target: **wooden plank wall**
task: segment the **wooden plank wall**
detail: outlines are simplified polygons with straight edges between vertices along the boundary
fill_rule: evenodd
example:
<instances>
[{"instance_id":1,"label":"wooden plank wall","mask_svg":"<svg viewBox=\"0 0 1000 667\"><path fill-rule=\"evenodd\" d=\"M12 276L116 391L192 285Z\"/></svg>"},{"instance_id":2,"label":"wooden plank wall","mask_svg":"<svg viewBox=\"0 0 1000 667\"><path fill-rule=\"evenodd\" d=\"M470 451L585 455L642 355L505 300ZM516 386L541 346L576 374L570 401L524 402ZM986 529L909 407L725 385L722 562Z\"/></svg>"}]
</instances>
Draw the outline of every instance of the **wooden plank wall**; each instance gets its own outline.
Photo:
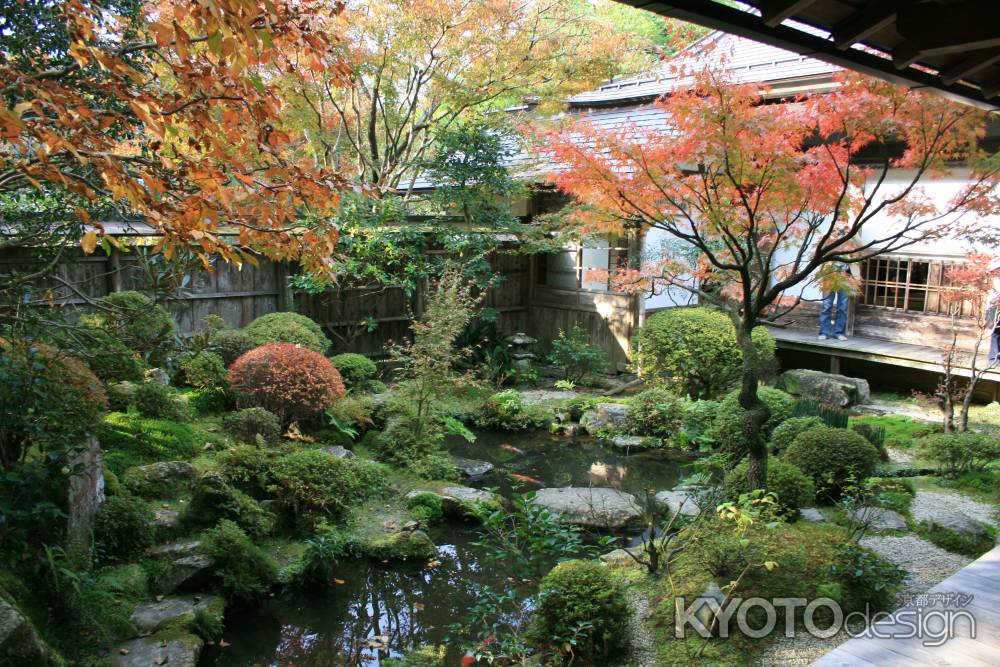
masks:
<instances>
[{"instance_id":1,"label":"wooden plank wall","mask_svg":"<svg viewBox=\"0 0 1000 667\"><path fill-rule=\"evenodd\" d=\"M281 288L284 282L284 266L263 260L258 268L245 262L241 268L222 262L217 263L215 272L199 271L192 274L189 285L182 291L182 297L163 303L174 316L182 333L189 334L198 328L202 319L209 314L220 315L233 327L242 327L261 315L278 310L282 303ZM36 284L39 290L51 290L55 304L86 307L87 299L98 299L116 291L146 288L147 282L138 261L127 253L107 255L99 253L88 256L78 254L61 263L56 270L58 278L49 278ZM0 276L15 268L23 270L35 265L29 256L12 253L0 254Z\"/></svg>"},{"instance_id":2,"label":"wooden plank wall","mask_svg":"<svg viewBox=\"0 0 1000 667\"><path fill-rule=\"evenodd\" d=\"M294 299L296 311L313 319L326 329L334 345L334 351L352 351L375 357L383 357L391 345L401 343L408 338L411 320L423 312L425 294L423 288L409 295L397 288L372 287L353 289L331 289L318 294L296 293ZM481 307L498 310L500 329L509 333L524 330L527 324L527 295L529 272L529 257L504 253L491 258L492 269L502 276L502 280L487 291ZM360 325L363 319L374 322L377 326L371 331Z\"/></svg>"},{"instance_id":3,"label":"wooden plank wall","mask_svg":"<svg viewBox=\"0 0 1000 667\"><path fill-rule=\"evenodd\" d=\"M547 348L560 331L568 331L576 324L588 332L591 342L603 348L609 355L612 365L628 362L631 337L637 324L635 297L630 295L583 291L536 286L532 291L529 314L528 333L539 340L542 348Z\"/></svg>"}]
</instances>

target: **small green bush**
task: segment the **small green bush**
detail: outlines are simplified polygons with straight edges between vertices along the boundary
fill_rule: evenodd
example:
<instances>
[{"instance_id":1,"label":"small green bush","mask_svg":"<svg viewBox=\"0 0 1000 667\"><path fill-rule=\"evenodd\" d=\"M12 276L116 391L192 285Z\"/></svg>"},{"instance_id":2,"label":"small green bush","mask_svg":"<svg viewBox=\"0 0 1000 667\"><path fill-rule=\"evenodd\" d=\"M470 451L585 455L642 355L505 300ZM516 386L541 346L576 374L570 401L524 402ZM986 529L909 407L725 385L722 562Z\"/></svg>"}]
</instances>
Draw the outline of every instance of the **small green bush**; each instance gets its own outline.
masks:
<instances>
[{"instance_id":1,"label":"small green bush","mask_svg":"<svg viewBox=\"0 0 1000 667\"><path fill-rule=\"evenodd\" d=\"M232 402L232 398L228 391L221 389L199 389L192 392L188 395L188 406L196 415L201 416L220 413L228 410Z\"/></svg>"},{"instance_id":2,"label":"small green bush","mask_svg":"<svg viewBox=\"0 0 1000 667\"><path fill-rule=\"evenodd\" d=\"M715 419L708 435L717 448L728 453L735 461L746 455L750 448L742 429L742 419L745 412L739 403L739 391L736 390L727 395L720 405ZM760 435L765 441L769 440L775 428L791 416L793 400L789 394L771 387L761 386L758 390L759 399L768 406L771 414L762 427Z\"/></svg>"},{"instance_id":3,"label":"small green bush","mask_svg":"<svg viewBox=\"0 0 1000 667\"><path fill-rule=\"evenodd\" d=\"M847 428L849 421L849 414L846 410L821 403L812 399L797 399L792 408L791 417L805 417L814 416L818 417L828 426L834 428Z\"/></svg>"},{"instance_id":4,"label":"small green bush","mask_svg":"<svg viewBox=\"0 0 1000 667\"><path fill-rule=\"evenodd\" d=\"M890 561L871 551L855 544L837 545L837 559L829 568L831 577L842 583L845 589L843 605L847 609L862 609L869 604L875 611L892 608L898 590L907 577L906 571Z\"/></svg>"},{"instance_id":5,"label":"small green bush","mask_svg":"<svg viewBox=\"0 0 1000 667\"><path fill-rule=\"evenodd\" d=\"M964 555L974 559L978 558L996 546L997 530L991 526L977 522L982 532L974 535L962 533L939 525L926 522L922 522L918 527L917 532L937 546L948 551Z\"/></svg>"},{"instance_id":6,"label":"small green bush","mask_svg":"<svg viewBox=\"0 0 1000 667\"><path fill-rule=\"evenodd\" d=\"M209 349L219 355L226 367L230 366L236 359L257 346L253 337L241 330L224 330L213 333L209 342Z\"/></svg>"},{"instance_id":7,"label":"small green bush","mask_svg":"<svg viewBox=\"0 0 1000 667\"><path fill-rule=\"evenodd\" d=\"M709 435L714 425L720 406L720 402L706 399L687 400L683 403L684 411L682 424L683 428L682 438L691 446L698 447L711 447L713 443Z\"/></svg>"},{"instance_id":8,"label":"small green bush","mask_svg":"<svg viewBox=\"0 0 1000 667\"><path fill-rule=\"evenodd\" d=\"M806 431L798 435L784 455L784 461L798 467L812 479L819 494L835 500L839 499L847 486L861 482L872 474L878 461L878 451L863 436L846 429L824 427Z\"/></svg>"},{"instance_id":9,"label":"small green bush","mask_svg":"<svg viewBox=\"0 0 1000 667\"><path fill-rule=\"evenodd\" d=\"M675 439L681 428L685 413L685 404L676 395L662 388L652 388L644 391L634 396L628 410L626 420L626 427L633 435L652 436L668 439Z\"/></svg>"},{"instance_id":10,"label":"small green bush","mask_svg":"<svg viewBox=\"0 0 1000 667\"><path fill-rule=\"evenodd\" d=\"M253 601L262 597L277 577L277 568L271 558L255 545L243 530L234 522L223 519L214 527L204 533L201 545L202 550L215 560L214 575L227 599L245 601Z\"/></svg>"},{"instance_id":11,"label":"small green bush","mask_svg":"<svg viewBox=\"0 0 1000 667\"><path fill-rule=\"evenodd\" d=\"M349 353L335 355L329 359L339 372L348 390L360 390L366 388L367 382L377 375L378 369L375 362L361 354Z\"/></svg>"},{"instance_id":12,"label":"small green bush","mask_svg":"<svg viewBox=\"0 0 1000 667\"><path fill-rule=\"evenodd\" d=\"M134 405L139 414L149 418L179 421L186 421L189 415L186 404L180 398L176 390L171 387L155 382L148 382L137 386L134 397Z\"/></svg>"},{"instance_id":13,"label":"small green bush","mask_svg":"<svg viewBox=\"0 0 1000 667\"><path fill-rule=\"evenodd\" d=\"M96 433L102 446L106 466L120 476L129 467L161 461L182 460L190 459L197 455L199 443L195 442L195 432L187 425L165 420L148 419L136 414L110 413Z\"/></svg>"},{"instance_id":14,"label":"small green bush","mask_svg":"<svg viewBox=\"0 0 1000 667\"><path fill-rule=\"evenodd\" d=\"M851 430L858 433L864 437L878 450L881 461L886 462L890 460L887 448L885 444L886 440L886 432L885 428L863 423L851 425Z\"/></svg>"},{"instance_id":15,"label":"small green bush","mask_svg":"<svg viewBox=\"0 0 1000 667\"><path fill-rule=\"evenodd\" d=\"M281 436L281 426L277 416L264 408L253 407L243 409L225 416L222 421L222 427L238 441L249 444L256 444L259 437L266 443L276 442Z\"/></svg>"},{"instance_id":16,"label":"small green bush","mask_svg":"<svg viewBox=\"0 0 1000 667\"><path fill-rule=\"evenodd\" d=\"M441 497L434 493L424 492L415 495L407 499L407 507L413 519L428 524L434 524L442 518L444 513L443 504Z\"/></svg>"},{"instance_id":17,"label":"small green bush","mask_svg":"<svg viewBox=\"0 0 1000 667\"><path fill-rule=\"evenodd\" d=\"M583 414L594 407L599 401L596 397L588 395L579 395L564 402L563 406L567 413L571 421L579 422Z\"/></svg>"},{"instance_id":18,"label":"small green bush","mask_svg":"<svg viewBox=\"0 0 1000 667\"><path fill-rule=\"evenodd\" d=\"M204 350L192 355L187 355L182 358L180 365L186 383L190 386L202 389L215 389L226 388L226 367L221 356L212 351Z\"/></svg>"},{"instance_id":19,"label":"small green bush","mask_svg":"<svg viewBox=\"0 0 1000 667\"><path fill-rule=\"evenodd\" d=\"M591 343L588 333L578 325L574 325L573 329L568 333L560 330L559 335L551 342L551 349L548 359L549 363L561 370L564 378L576 382L581 381L585 375L600 369L607 362L607 355L603 349Z\"/></svg>"},{"instance_id":20,"label":"small green bush","mask_svg":"<svg viewBox=\"0 0 1000 667\"><path fill-rule=\"evenodd\" d=\"M269 459L265 451L253 445L245 444L223 450L216 455L215 460L221 475L227 483L255 497L263 497L270 483Z\"/></svg>"},{"instance_id":21,"label":"small green bush","mask_svg":"<svg viewBox=\"0 0 1000 667\"><path fill-rule=\"evenodd\" d=\"M103 299L104 309L93 317L110 335L130 349L136 351L152 365L159 366L175 347L177 327L170 313L144 295L133 291L124 291L111 294Z\"/></svg>"},{"instance_id":22,"label":"small green bush","mask_svg":"<svg viewBox=\"0 0 1000 667\"><path fill-rule=\"evenodd\" d=\"M796 466L772 458L767 465L767 491L775 495L780 509L783 514L793 517L797 515L800 508L811 506L815 501L815 488L811 479ZM738 496L751 490L748 483L748 462L744 460L726 474L723 487L734 501Z\"/></svg>"},{"instance_id":23,"label":"small green bush","mask_svg":"<svg viewBox=\"0 0 1000 667\"><path fill-rule=\"evenodd\" d=\"M726 391L738 381L743 361L732 322L723 312L707 308L672 308L652 315L633 337L636 364L641 374L649 383L673 386L679 379L683 392L694 398L712 398ZM767 364L774 358L776 343L765 327L758 327L752 333L752 338L763 363Z\"/></svg>"},{"instance_id":24,"label":"small green bush","mask_svg":"<svg viewBox=\"0 0 1000 667\"><path fill-rule=\"evenodd\" d=\"M564 651L564 644L572 639L572 653L584 662L602 661L620 653L627 643L627 621L630 611L624 584L601 564L593 561L571 560L558 564L541 580L534 617L533 635L541 644L558 647L557 651Z\"/></svg>"},{"instance_id":25,"label":"small green bush","mask_svg":"<svg viewBox=\"0 0 1000 667\"><path fill-rule=\"evenodd\" d=\"M322 354L330 347L331 343L324 333L321 327L308 317L292 312L275 312L259 317L244 328L244 332L259 346L274 343L287 343L296 344Z\"/></svg>"},{"instance_id":26,"label":"small green bush","mask_svg":"<svg viewBox=\"0 0 1000 667\"><path fill-rule=\"evenodd\" d=\"M185 524L196 527L210 526L220 520L231 520L253 538L260 538L266 536L272 532L275 526L275 518L272 513L263 508L259 502L246 493L228 484L219 472L209 471L199 477L195 484L193 495L185 513Z\"/></svg>"},{"instance_id":27,"label":"small green bush","mask_svg":"<svg viewBox=\"0 0 1000 667\"><path fill-rule=\"evenodd\" d=\"M964 473L980 471L992 462L1000 458L1000 439L986 434L967 432L955 432L928 435L916 441L917 451L924 457L939 465L943 474L949 477L956 477Z\"/></svg>"},{"instance_id":28,"label":"small green bush","mask_svg":"<svg viewBox=\"0 0 1000 667\"><path fill-rule=\"evenodd\" d=\"M296 517L305 528L312 528L326 518L342 519L349 509L365 499L381 493L385 486L385 476L381 467L356 457L338 458L317 449L305 449L288 454L277 459L271 464L271 473L278 498Z\"/></svg>"},{"instance_id":29,"label":"small green bush","mask_svg":"<svg viewBox=\"0 0 1000 667\"><path fill-rule=\"evenodd\" d=\"M508 389L494 394L485 401L475 419L476 425L482 428L492 428L513 431L517 431L543 427L550 421L547 412L534 406L526 404L518 391L514 389Z\"/></svg>"},{"instance_id":30,"label":"small green bush","mask_svg":"<svg viewBox=\"0 0 1000 667\"><path fill-rule=\"evenodd\" d=\"M142 380L147 366L138 354L98 325L90 325L94 318L90 316L82 319L83 326L75 331L72 335L56 336L53 341L59 348L74 352L82 359L100 380L107 382L131 381L138 382Z\"/></svg>"},{"instance_id":31,"label":"small green bush","mask_svg":"<svg viewBox=\"0 0 1000 667\"><path fill-rule=\"evenodd\" d=\"M209 314L202 318L200 325L200 331L213 335L220 332L232 330L232 328L224 318L216 314Z\"/></svg>"},{"instance_id":32,"label":"small green bush","mask_svg":"<svg viewBox=\"0 0 1000 667\"><path fill-rule=\"evenodd\" d=\"M779 456L787 449L799 434L808 430L825 427L825 423L821 418L814 416L808 417L791 417L777 426L772 433L769 442L769 450L771 454Z\"/></svg>"},{"instance_id":33,"label":"small green bush","mask_svg":"<svg viewBox=\"0 0 1000 667\"><path fill-rule=\"evenodd\" d=\"M191 628L193 632L207 642L216 642L222 638L224 631L224 617L218 613L214 613L211 609L203 608L199 608L195 610L194 616L191 622Z\"/></svg>"},{"instance_id":34,"label":"small green bush","mask_svg":"<svg viewBox=\"0 0 1000 667\"><path fill-rule=\"evenodd\" d=\"M107 498L101 505L95 517L94 528L95 549L100 562L106 564L127 562L141 556L154 544L156 536L153 523L154 513L147 503L138 498L127 495L116 495Z\"/></svg>"}]
</instances>

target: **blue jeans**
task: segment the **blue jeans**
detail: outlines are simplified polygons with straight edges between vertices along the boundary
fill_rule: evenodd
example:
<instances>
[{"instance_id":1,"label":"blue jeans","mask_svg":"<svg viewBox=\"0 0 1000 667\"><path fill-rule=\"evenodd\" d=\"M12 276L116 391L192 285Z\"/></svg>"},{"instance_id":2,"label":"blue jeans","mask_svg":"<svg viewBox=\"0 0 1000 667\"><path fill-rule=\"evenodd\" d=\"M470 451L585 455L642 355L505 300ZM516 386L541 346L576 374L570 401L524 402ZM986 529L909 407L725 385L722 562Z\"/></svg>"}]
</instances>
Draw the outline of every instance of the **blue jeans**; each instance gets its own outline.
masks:
<instances>
[{"instance_id":1,"label":"blue jeans","mask_svg":"<svg viewBox=\"0 0 1000 667\"><path fill-rule=\"evenodd\" d=\"M824 294L820 314L820 334L830 337L845 335L847 320L847 311L849 295L846 291L841 290Z\"/></svg>"}]
</instances>

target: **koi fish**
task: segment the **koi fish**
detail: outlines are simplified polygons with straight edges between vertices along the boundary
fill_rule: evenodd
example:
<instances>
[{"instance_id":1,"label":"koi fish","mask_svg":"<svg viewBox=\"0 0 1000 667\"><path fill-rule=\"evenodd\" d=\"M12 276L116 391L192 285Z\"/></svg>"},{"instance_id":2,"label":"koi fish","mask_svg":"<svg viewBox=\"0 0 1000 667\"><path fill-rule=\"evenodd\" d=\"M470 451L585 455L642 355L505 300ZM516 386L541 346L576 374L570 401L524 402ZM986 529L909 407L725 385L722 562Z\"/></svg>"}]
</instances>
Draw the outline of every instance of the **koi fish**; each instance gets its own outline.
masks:
<instances>
[{"instance_id":1,"label":"koi fish","mask_svg":"<svg viewBox=\"0 0 1000 667\"><path fill-rule=\"evenodd\" d=\"M528 476L515 473L511 473L511 477L519 481L527 483L534 484L541 486L544 484L541 481L533 477Z\"/></svg>"},{"instance_id":2,"label":"koi fish","mask_svg":"<svg viewBox=\"0 0 1000 667\"><path fill-rule=\"evenodd\" d=\"M468 667L475 664L477 662L476 658L472 654L466 653L461 660L460 665L462 667Z\"/></svg>"},{"instance_id":3,"label":"koi fish","mask_svg":"<svg viewBox=\"0 0 1000 667\"><path fill-rule=\"evenodd\" d=\"M524 454L524 451L508 443L500 444L500 449L520 455Z\"/></svg>"}]
</instances>

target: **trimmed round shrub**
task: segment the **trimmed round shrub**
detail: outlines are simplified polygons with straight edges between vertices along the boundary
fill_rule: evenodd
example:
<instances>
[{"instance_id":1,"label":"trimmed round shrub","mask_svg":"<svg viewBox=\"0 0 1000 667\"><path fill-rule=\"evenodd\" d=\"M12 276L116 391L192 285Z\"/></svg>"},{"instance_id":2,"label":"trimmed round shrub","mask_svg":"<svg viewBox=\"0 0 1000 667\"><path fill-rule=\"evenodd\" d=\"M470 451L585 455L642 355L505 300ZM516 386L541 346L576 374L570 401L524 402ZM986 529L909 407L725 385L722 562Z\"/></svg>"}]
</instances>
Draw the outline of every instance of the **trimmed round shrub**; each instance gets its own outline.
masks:
<instances>
[{"instance_id":1,"label":"trimmed round shrub","mask_svg":"<svg viewBox=\"0 0 1000 667\"><path fill-rule=\"evenodd\" d=\"M767 466L767 491L776 494L779 508L786 515L795 516L801 508L811 506L815 501L815 488L812 480L801 470L795 466L777 459L769 459ZM748 462L744 460L726 474L723 485L725 489L733 499L744 493L751 491L748 482Z\"/></svg>"},{"instance_id":2,"label":"trimmed round shrub","mask_svg":"<svg viewBox=\"0 0 1000 667\"><path fill-rule=\"evenodd\" d=\"M289 343L301 346L322 354L329 348L331 344L319 325L309 318L300 314L291 312L276 312L259 317L244 328L244 332L259 346L274 343Z\"/></svg>"},{"instance_id":3,"label":"trimmed round shrub","mask_svg":"<svg viewBox=\"0 0 1000 667\"><path fill-rule=\"evenodd\" d=\"M376 376L378 370L375 362L361 354L349 353L335 355L329 359L341 375L347 389L358 389L364 387L368 381Z\"/></svg>"},{"instance_id":4,"label":"trimmed round shrub","mask_svg":"<svg viewBox=\"0 0 1000 667\"><path fill-rule=\"evenodd\" d=\"M226 367L221 357L215 352L204 350L195 354L187 355L180 361L180 366L187 384L193 387L201 389L213 389L225 387L226 381Z\"/></svg>"},{"instance_id":5,"label":"trimmed round shrub","mask_svg":"<svg viewBox=\"0 0 1000 667\"><path fill-rule=\"evenodd\" d=\"M81 358L99 379L105 382L131 381L136 382L141 381L147 366L136 351L131 349L99 326L91 326L86 323L93 320L93 316L82 319L83 326L74 331L72 335L57 335L52 339L58 348L72 352Z\"/></svg>"},{"instance_id":6,"label":"trimmed round shrub","mask_svg":"<svg viewBox=\"0 0 1000 667\"><path fill-rule=\"evenodd\" d=\"M222 428L239 441L248 444L256 444L258 436L268 443L277 441L281 434L281 426L278 417L273 413L263 408L256 407L243 409L223 417Z\"/></svg>"},{"instance_id":7,"label":"trimmed round shrub","mask_svg":"<svg viewBox=\"0 0 1000 667\"><path fill-rule=\"evenodd\" d=\"M601 564L595 561L571 560L558 564L541 580L534 617L533 635L541 644L556 647L556 651L562 651L564 642L575 636L576 640L572 650L583 662L598 661L620 653L627 641L626 623L630 612L624 584ZM583 630L579 631L580 624L587 624Z\"/></svg>"},{"instance_id":8,"label":"trimmed round shrub","mask_svg":"<svg viewBox=\"0 0 1000 667\"><path fill-rule=\"evenodd\" d=\"M719 449L728 453L733 461L737 461L748 453L750 445L742 431L742 420L745 410L739 405L739 390L735 390L727 395L720 405L708 435ZM775 428L790 417L794 399L788 394L772 387L760 386L758 390L759 399L770 408L770 416L761 428L761 436L765 442L769 440Z\"/></svg>"},{"instance_id":9,"label":"trimmed round shrub","mask_svg":"<svg viewBox=\"0 0 1000 667\"><path fill-rule=\"evenodd\" d=\"M115 495L107 498L101 505L95 517L94 526L94 537L97 554L101 564L110 564L131 561L143 555L155 542L154 512L144 500L128 495Z\"/></svg>"},{"instance_id":10,"label":"trimmed round shrub","mask_svg":"<svg viewBox=\"0 0 1000 667\"><path fill-rule=\"evenodd\" d=\"M252 337L242 330L224 330L213 333L209 342L209 349L219 355L226 367L230 366L236 359L257 346Z\"/></svg>"},{"instance_id":11,"label":"trimmed round shrub","mask_svg":"<svg viewBox=\"0 0 1000 667\"><path fill-rule=\"evenodd\" d=\"M231 397L227 389L219 388L215 389L198 389L192 392L188 396L188 406L195 414L200 416L224 412L230 408L231 401Z\"/></svg>"},{"instance_id":12,"label":"trimmed round shrub","mask_svg":"<svg viewBox=\"0 0 1000 667\"><path fill-rule=\"evenodd\" d=\"M773 430L769 442L769 450L771 454L780 455L788 448L798 435L808 430L826 427L825 423L820 417L812 416L808 417L791 417L780 424Z\"/></svg>"},{"instance_id":13,"label":"trimmed round shrub","mask_svg":"<svg viewBox=\"0 0 1000 667\"><path fill-rule=\"evenodd\" d=\"M841 497L846 486L860 483L872 474L879 458L877 449L861 435L846 429L824 427L809 430L799 434L788 448L783 458L785 462L796 466L812 479L819 494L835 500Z\"/></svg>"},{"instance_id":14,"label":"trimmed round shrub","mask_svg":"<svg viewBox=\"0 0 1000 667\"><path fill-rule=\"evenodd\" d=\"M743 355L737 343L735 330L731 321L724 313L713 309L699 307L695 308L673 308L654 314L634 334L635 360L640 372L648 383L674 385L679 381L684 392L693 398L712 398L727 390L738 381L742 367ZM751 334L762 363L767 364L774 358L776 346L774 339L764 327L757 327Z\"/></svg>"},{"instance_id":15,"label":"trimmed round shrub","mask_svg":"<svg viewBox=\"0 0 1000 667\"><path fill-rule=\"evenodd\" d=\"M681 428L685 413L684 403L675 395L665 389L655 388L641 392L633 397L626 416L626 426L631 434L646 436L654 436L662 438L675 438Z\"/></svg>"},{"instance_id":16,"label":"trimmed round shrub","mask_svg":"<svg viewBox=\"0 0 1000 667\"><path fill-rule=\"evenodd\" d=\"M263 497L270 482L269 458L266 452L252 445L241 445L220 451L216 456L215 461L225 482L255 497Z\"/></svg>"},{"instance_id":17,"label":"trimmed round shrub","mask_svg":"<svg viewBox=\"0 0 1000 667\"><path fill-rule=\"evenodd\" d=\"M159 365L168 354L173 347L178 328L169 312L148 297L138 292L130 291L112 293L103 299L104 305L109 308L96 316L102 327L113 337L129 348L138 352L153 365Z\"/></svg>"},{"instance_id":18,"label":"trimmed round shrub","mask_svg":"<svg viewBox=\"0 0 1000 667\"><path fill-rule=\"evenodd\" d=\"M384 487L384 472L379 466L355 457L339 458L318 449L306 449L290 453L275 460L271 465L271 475L274 481L278 498L295 516L304 527L313 528L325 518L342 519L352 506L377 493Z\"/></svg>"},{"instance_id":19,"label":"trimmed round shrub","mask_svg":"<svg viewBox=\"0 0 1000 667\"><path fill-rule=\"evenodd\" d=\"M244 354L231 365L227 378L240 404L265 408L277 415L282 422L316 416L332 406L335 400L346 392L340 375L327 358L314 351L288 343L267 344Z\"/></svg>"},{"instance_id":20,"label":"trimmed round shrub","mask_svg":"<svg viewBox=\"0 0 1000 667\"><path fill-rule=\"evenodd\" d=\"M46 345L0 339L0 453L6 465L18 461L25 450L34 447L42 451L67 450L84 443L85 439L98 425L107 409L107 397L99 380L84 363L72 356L60 353Z\"/></svg>"},{"instance_id":21,"label":"trimmed round shrub","mask_svg":"<svg viewBox=\"0 0 1000 667\"><path fill-rule=\"evenodd\" d=\"M137 386L134 397L134 404L138 412L145 417L178 421L185 421L188 416L187 407L181 400L176 390L169 386L155 382L149 382Z\"/></svg>"},{"instance_id":22,"label":"trimmed round shrub","mask_svg":"<svg viewBox=\"0 0 1000 667\"><path fill-rule=\"evenodd\" d=\"M205 532L201 544L201 549L214 560L214 574L226 598L231 600L252 601L262 597L277 577L277 568L274 562L261 548L257 546L239 526L231 520L223 519L214 527Z\"/></svg>"}]
</instances>

